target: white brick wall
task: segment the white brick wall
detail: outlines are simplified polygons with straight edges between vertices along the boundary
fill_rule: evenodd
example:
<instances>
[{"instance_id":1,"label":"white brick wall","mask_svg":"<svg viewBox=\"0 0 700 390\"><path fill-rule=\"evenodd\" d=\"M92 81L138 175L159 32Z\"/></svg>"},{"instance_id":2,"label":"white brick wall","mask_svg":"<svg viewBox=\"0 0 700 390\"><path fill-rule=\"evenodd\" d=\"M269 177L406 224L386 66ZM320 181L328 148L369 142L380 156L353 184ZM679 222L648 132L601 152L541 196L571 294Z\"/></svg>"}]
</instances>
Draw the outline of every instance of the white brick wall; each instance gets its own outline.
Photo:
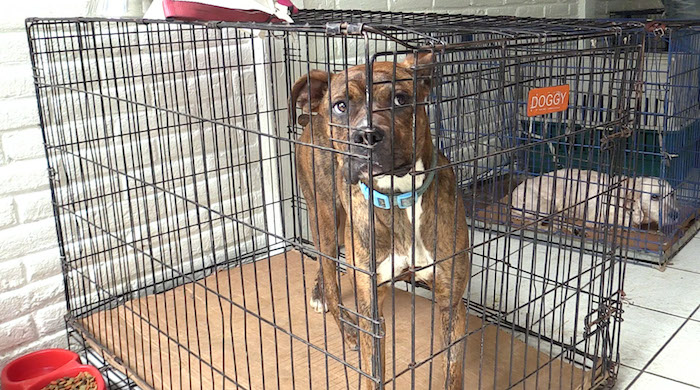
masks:
<instances>
[{"instance_id":1,"label":"white brick wall","mask_svg":"<svg viewBox=\"0 0 700 390\"><path fill-rule=\"evenodd\" d=\"M265 247L265 236L249 227L215 218L210 223L208 210L184 201L169 192L197 202L218 213L232 216L259 229L275 229L280 220L280 205L266 207L265 202L278 202L276 168L269 152L275 149L274 141L231 129L215 128L210 124L172 127L176 123L190 119L132 105L127 115L125 104L58 89L45 89L49 104L43 109L51 145L76 152L79 144L82 159L57 151L49 161L57 172L55 184L58 203L74 211L60 215L67 259L80 270L68 272L69 287L87 283L70 289L74 304L97 303L96 287L104 294L118 294L173 276L173 271L188 274L213 263L214 255L219 261ZM14 52L0 54L0 201L0 367L19 354L65 343L64 319L66 307L43 141L38 119L23 23L9 23L0 29L0 48ZM258 109L265 111L273 93L265 75L271 68L256 65L267 46L249 38L237 49L232 39L223 51L234 54L226 61L230 68L240 48L242 73L201 70L216 66L218 50L208 59L204 37L199 30L196 48L190 46L189 30L183 30L184 52L161 51L166 61L150 61L145 51L134 50L126 60L121 52L111 56L91 50L82 53L87 72L67 57L45 56L39 60L45 76L49 61L61 71L41 80L48 83L71 81L74 89L88 88L79 80L105 78L120 80L118 84L102 82L103 89L92 90L113 97L118 95L144 104L167 108L194 115L221 120L227 101L220 93L226 89L235 114L230 123L242 127L241 109L245 112L246 127L286 131L286 121L266 114L254 115ZM259 176L245 177L262 171L271 184L263 200ZM168 42L167 37L139 33L140 42L161 40ZM118 176L85 159L106 163L108 157ZM171 129L145 132L168 120ZM142 67L121 67L121 63L141 63ZM159 182L160 191L142 183ZM286 94L275 97L277 102L286 102ZM163 81L159 74L178 75ZM52 50L43 45L43 39L36 50ZM180 89L176 95L170 87L175 83ZM239 167L245 160L251 164L247 169ZM220 163L225 167L218 173L214 169ZM272 71L282 73L282 64ZM174 229L182 233L163 233Z\"/></svg>"},{"instance_id":2,"label":"white brick wall","mask_svg":"<svg viewBox=\"0 0 700 390\"><path fill-rule=\"evenodd\" d=\"M47 170L38 118L26 35L24 31L24 18L32 16L84 15L86 0L29 0L13 3L0 14L0 184L0 284L0 368L17 355L41 348L65 345L65 329L62 320L65 310L61 269L59 262L55 228L48 189Z\"/></svg>"},{"instance_id":3,"label":"white brick wall","mask_svg":"<svg viewBox=\"0 0 700 390\"><path fill-rule=\"evenodd\" d=\"M381 11L406 12L427 12L456 13L498 16L506 15L511 16L565 18L581 18L606 17L608 10L629 10L661 6L660 0L643 0L639 1L617 0L380 0L376 1L368 0L347 1L339 0L303 0L303 7L309 9L357 9Z\"/></svg>"},{"instance_id":4,"label":"white brick wall","mask_svg":"<svg viewBox=\"0 0 700 390\"><path fill-rule=\"evenodd\" d=\"M349 2L340 0L304 0L303 7L310 9L358 9L401 12L419 12L424 11L448 13L457 13L498 16L502 15L538 17L575 18L584 16L585 3L605 2L602 0L382 0L378 1L362 0Z\"/></svg>"}]
</instances>

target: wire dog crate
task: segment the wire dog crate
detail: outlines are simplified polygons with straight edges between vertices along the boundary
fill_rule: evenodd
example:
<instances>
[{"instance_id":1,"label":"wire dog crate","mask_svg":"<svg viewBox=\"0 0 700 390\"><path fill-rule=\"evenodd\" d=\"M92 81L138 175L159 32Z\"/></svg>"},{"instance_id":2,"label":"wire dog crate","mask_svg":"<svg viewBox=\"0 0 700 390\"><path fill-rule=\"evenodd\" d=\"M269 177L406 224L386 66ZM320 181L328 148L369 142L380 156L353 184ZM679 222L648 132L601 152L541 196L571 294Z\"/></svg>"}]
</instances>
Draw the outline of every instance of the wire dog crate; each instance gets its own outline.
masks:
<instances>
[{"instance_id":1,"label":"wire dog crate","mask_svg":"<svg viewBox=\"0 0 700 390\"><path fill-rule=\"evenodd\" d=\"M513 26L499 31L405 20L390 24L310 23L303 26L78 19L30 19L27 26L65 280L70 345L98 364L113 387L214 389L331 388L548 388L577 389L612 385L617 371L622 291L630 215L624 203L633 187L634 171L623 164L625 137L636 131L635 111L642 45L615 28L553 27L547 34L519 31ZM549 127L568 126L564 134L537 136L527 112L530 92L568 84L569 101L558 111L539 116ZM573 200L557 210L527 210L528 196L560 189ZM563 170L550 174L531 162L547 154L552 143L562 150ZM579 226L580 211L592 211L605 221ZM588 251L581 236L594 237L594 251ZM529 182L519 199L512 188ZM593 180L588 172L593 168L607 179ZM494 196L505 196L506 209L493 202Z\"/></svg>"},{"instance_id":2,"label":"wire dog crate","mask_svg":"<svg viewBox=\"0 0 700 390\"><path fill-rule=\"evenodd\" d=\"M697 218L700 210L700 178L699 174L700 144L700 23L663 21L647 23L642 32L648 35L645 53L644 93L640 115L640 130L631 141L629 148L638 152L637 175L658 178L659 185L653 201L659 204L649 226L644 226L648 231L636 231L630 246L643 251L630 251L632 257L652 262L663 266L700 228Z\"/></svg>"},{"instance_id":3,"label":"wire dog crate","mask_svg":"<svg viewBox=\"0 0 700 390\"><path fill-rule=\"evenodd\" d=\"M325 10L321 11L304 11L294 19L303 22L342 19L356 22L401 23L406 20L413 24L426 25L433 24L481 27L487 29L496 28L514 33L553 34L576 31L583 33L590 29L620 28L628 38L640 43L645 41L644 72L642 78L642 100L639 109L640 131L627 140L624 163L627 170L634 169L633 175L639 177L639 188L635 191L642 200L642 219L630 227L629 257L662 266L695 234L700 226L697 222L698 204L698 179L697 164L700 145L694 130L697 125L700 94L700 79L698 75L699 41L700 28L696 22L662 21L652 23L641 19L619 20L577 20L565 19L543 22L538 19L526 18L380 12L348 10ZM541 157L532 161L542 171L553 171L562 167L560 155L564 152L551 143ZM560 124L553 127L539 120L527 131L545 139L567 132L567 124Z\"/></svg>"}]
</instances>

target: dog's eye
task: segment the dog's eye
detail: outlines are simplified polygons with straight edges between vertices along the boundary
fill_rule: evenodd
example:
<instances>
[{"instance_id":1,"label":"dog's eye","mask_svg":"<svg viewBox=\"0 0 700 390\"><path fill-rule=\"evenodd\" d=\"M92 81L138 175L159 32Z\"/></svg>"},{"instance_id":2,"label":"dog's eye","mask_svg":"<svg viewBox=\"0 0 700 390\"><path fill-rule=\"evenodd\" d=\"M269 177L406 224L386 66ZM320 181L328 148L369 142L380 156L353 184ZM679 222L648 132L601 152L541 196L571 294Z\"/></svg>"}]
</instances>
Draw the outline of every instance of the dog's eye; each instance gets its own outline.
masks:
<instances>
[{"instance_id":1,"label":"dog's eye","mask_svg":"<svg viewBox=\"0 0 700 390\"><path fill-rule=\"evenodd\" d=\"M397 106L402 106L408 103L408 99L409 100L407 95L402 93L399 93L395 95L394 104Z\"/></svg>"},{"instance_id":2,"label":"dog's eye","mask_svg":"<svg viewBox=\"0 0 700 390\"><path fill-rule=\"evenodd\" d=\"M657 194L652 194L651 197L652 200L659 200L659 195Z\"/></svg>"},{"instance_id":3,"label":"dog's eye","mask_svg":"<svg viewBox=\"0 0 700 390\"><path fill-rule=\"evenodd\" d=\"M334 103L333 109L335 113L341 115L347 112L347 106L346 102L342 101L341 101Z\"/></svg>"}]
</instances>

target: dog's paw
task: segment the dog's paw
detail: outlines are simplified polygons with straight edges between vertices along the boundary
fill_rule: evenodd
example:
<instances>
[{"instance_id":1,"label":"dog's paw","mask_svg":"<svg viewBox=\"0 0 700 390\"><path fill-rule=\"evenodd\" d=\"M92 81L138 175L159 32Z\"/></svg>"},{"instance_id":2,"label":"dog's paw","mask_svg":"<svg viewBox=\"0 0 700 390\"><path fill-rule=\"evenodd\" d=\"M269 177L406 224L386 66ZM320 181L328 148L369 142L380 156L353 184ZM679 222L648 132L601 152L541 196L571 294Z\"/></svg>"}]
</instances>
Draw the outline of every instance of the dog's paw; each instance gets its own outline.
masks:
<instances>
[{"instance_id":1,"label":"dog's paw","mask_svg":"<svg viewBox=\"0 0 700 390\"><path fill-rule=\"evenodd\" d=\"M318 279L311 293L311 297L309 301L309 305L315 312L322 313L328 312L328 307L324 295L322 291L321 285Z\"/></svg>"},{"instance_id":2,"label":"dog's paw","mask_svg":"<svg viewBox=\"0 0 700 390\"><path fill-rule=\"evenodd\" d=\"M350 350L355 351L359 350L358 332L358 325L353 320L346 316L341 318L342 328L342 332L344 339L345 343L345 347Z\"/></svg>"},{"instance_id":3,"label":"dog's paw","mask_svg":"<svg viewBox=\"0 0 700 390\"><path fill-rule=\"evenodd\" d=\"M321 299L312 297L309 302L310 307L316 312L321 313L328 312L328 307L326 303Z\"/></svg>"},{"instance_id":4,"label":"dog's paw","mask_svg":"<svg viewBox=\"0 0 700 390\"><path fill-rule=\"evenodd\" d=\"M352 351L356 351L359 350L358 337L358 332L355 327L351 325L345 324L343 328L343 332L345 341L345 347Z\"/></svg>"}]
</instances>

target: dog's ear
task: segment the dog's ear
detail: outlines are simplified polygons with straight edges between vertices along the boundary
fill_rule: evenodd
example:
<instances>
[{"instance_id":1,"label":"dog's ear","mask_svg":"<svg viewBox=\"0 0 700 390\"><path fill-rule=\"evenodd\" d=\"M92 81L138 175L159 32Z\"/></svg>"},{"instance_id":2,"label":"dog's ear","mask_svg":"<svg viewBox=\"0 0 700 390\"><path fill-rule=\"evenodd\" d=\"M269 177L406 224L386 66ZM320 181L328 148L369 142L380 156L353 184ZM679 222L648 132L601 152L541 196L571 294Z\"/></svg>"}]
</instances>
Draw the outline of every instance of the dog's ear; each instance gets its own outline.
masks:
<instances>
[{"instance_id":1,"label":"dog's ear","mask_svg":"<svg viewBox=\"0 0 700 390\"><path fill-rule=\"evenodd\" d=\"M621 176L617 176L614 181L621 180L621 191L620 195L624 202L623 204L625 213L630 216L632 225L634 227L639 227L644 219L644 212L641 201L641 183L637 180L640 178L632 178ZM631 215L627 214L631 212Z\"/></svg>"},{"instance_id":2,"label":"dog's ear","mask_svg":"<svg viewBox=\"0 0 700 390\"><path fill-rule=\"evenodd\" d=\"M435 64L435 55L431 52L419 52L417 57L413 54L408 54L402 63L402 65L408 68L416 68L419 76L429 76Z\"/></svg>"},{"instance_id":3,"label":"dog's ear","mask_svg":"<svg viewBox=\"0 0 700 390\"><path fill-rule=\"evenodd\" d=\"M641 199L642 195L642 181L638 178L622 177L622 191L624 191L622 195L626 200L637 200Z\"/></svg>"},{"instance_id":4,"label":"dog's ear","mask_svg":"<svg viewBox=\"0 0 700 390\"><path fill-rule=\"evenodd\" d=\"M427 87L430 87L432 83L432 74L435 64L435 55L431 52L419 52L417 57L412 54L408 54L402 63L403 66L410 69L415 69L418 81Z\"/></svg>"},{"instance_id":5,"label":"dog's ear","mask_svg":"<svg viewBox=\"0 0 700 390\"><path fill-rule=\"evenodd\" d=\"M645 189L645 184L649 183L648 182L648 178L646 177L637 177L635 178L634 187L634 198L637 199L641 199L646 190L647 193L651 191L647 185Z\"/></svg>"},{"instance_id":6,"label":"dog's ear","mask_svg":"<svg viewBox=\"0 0 700 390\"><path fill-rule=\"evenodd\" d=\"M309 114L312 112L317 112L323 97L328 87L329 75L325 72L317 70L313 70L308 74L303 76L297 80L292 89L290 100L290 113L296 116L296 107L301 107L303 112L297 119L298 123L303 126L306 126L310 120Z\"/></svg>"},{"instance_id":7,"label":"dog's ear","mask_svg":"<svg viewBox=\"0 0 700 390\"><path fill-rule=\"evenodd\" d=\"M631 219L632 217L632 225L635 227L639 227L644 219L644 213L640 199L635 197L635 198L625 200L625 208L628 210L632 209Z\"/></svg>"}]
</instances>

